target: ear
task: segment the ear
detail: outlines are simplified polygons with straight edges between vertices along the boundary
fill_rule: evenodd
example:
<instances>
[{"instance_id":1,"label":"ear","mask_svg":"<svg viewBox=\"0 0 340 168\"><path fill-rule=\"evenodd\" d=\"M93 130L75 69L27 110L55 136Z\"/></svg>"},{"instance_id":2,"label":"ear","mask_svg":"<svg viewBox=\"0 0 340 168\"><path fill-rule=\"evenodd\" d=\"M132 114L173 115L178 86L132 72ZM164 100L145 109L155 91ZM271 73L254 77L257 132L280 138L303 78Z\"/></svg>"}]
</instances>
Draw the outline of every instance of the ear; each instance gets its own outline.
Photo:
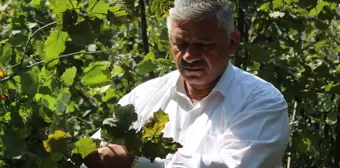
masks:
<instances>
[{"instance_id":1,"label":"ear","mask_svg":"<svg viewBox=\"0 0 340 168\"><path fill-rule=\"evenodd\" d=\"M239 45L240 39L240 32L238 31L234 31L230 33L230 48L234 54L234 52L235 52Z\"/></svg>"}]
</instances>

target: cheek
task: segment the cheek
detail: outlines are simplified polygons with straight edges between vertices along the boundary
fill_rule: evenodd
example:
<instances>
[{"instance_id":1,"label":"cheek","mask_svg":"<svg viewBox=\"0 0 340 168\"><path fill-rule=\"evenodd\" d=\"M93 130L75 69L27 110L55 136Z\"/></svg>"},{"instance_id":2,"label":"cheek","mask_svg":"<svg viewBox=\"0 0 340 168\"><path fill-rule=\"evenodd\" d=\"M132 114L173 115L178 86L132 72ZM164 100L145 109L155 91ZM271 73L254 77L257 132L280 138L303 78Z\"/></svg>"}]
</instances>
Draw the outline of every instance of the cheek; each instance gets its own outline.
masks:
<instances>
[{"instance_id":1,"label":"cheek","mask_svg":"<svg viewBox=\"0 0 340 168\"><path fill-rule=\"evenodd\" d=\"M179 61L181 58L181 53L176 49L172 49L172 52L175 62Z\"/></svg>"}]
</instances>

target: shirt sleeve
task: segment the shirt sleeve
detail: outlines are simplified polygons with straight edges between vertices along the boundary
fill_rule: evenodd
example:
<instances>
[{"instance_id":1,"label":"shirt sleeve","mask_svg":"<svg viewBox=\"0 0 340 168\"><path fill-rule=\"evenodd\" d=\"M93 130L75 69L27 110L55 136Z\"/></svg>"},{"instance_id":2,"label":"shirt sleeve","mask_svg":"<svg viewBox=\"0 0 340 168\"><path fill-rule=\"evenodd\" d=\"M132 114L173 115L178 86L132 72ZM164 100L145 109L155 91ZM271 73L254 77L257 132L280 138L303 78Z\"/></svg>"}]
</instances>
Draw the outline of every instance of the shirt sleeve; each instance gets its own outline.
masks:
<instances>
[{"instance_id":1,"label":"shirt sleeve","mask_svg":"<svg viewBox=\"0 0 340 168\"><path fill-rule=\"evenodd\" d=\"M221 139L216 142L218 146L219 152L207 154L186 154L180 150L173 156L171 161L165 166L171 168L203 168L207 167L218 168L222 167L237 168L259 167L266 168L279 167L289 140L289 125L287 105L282 95L276 89L266 90L264 89L253 92L246 101L246 105L231 121L226 132L222 135Z\"/></svg>"}]
</instances>

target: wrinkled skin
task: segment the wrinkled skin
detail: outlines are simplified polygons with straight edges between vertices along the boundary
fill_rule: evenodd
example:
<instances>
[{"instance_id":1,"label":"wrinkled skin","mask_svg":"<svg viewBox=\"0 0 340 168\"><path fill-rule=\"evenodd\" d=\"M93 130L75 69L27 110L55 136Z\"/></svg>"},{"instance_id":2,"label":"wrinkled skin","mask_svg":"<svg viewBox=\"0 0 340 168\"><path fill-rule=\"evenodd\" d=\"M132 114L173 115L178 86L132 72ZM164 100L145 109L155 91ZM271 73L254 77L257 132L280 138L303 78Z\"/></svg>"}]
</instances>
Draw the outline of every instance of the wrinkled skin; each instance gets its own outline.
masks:
<instances>
[{"instance_id":1,"label":"wrinkled skin","mask_svg":"<svg viewBox=\"0 0 340 168\"><path fill-rule=\"evenodd\" d=\"M240 36L238 32L231 32L230 37L227 33L224 27L220 26L215 16L209 16L196 21L172 21L169 37L171 44L172 53L177 67L187 84L194 86L202 86L211 84L215 85L227 67L230 56L234 53L238 45Z\"/></svg>"}]
</instances>

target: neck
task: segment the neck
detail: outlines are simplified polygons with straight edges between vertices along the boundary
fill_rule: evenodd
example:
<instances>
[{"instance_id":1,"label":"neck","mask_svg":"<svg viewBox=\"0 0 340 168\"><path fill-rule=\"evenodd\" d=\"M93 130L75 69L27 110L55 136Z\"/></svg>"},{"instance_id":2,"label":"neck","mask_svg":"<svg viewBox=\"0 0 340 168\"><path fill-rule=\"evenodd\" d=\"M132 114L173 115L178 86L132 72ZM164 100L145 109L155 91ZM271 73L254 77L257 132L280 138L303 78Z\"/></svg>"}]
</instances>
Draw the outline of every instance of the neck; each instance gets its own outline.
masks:
<instances>
[{"instance_id":1,"label":"neck","mask_svg":"<svg viewBox=\"0 0 340 168\"><path fill-rule=\"evenodd\" d=\"M188 84L188 83L184 81L184 84L187 94L191 100L195 103L200 101L208 95L212 90L215 86L218 80L215 81L209 84L203 85L198 85Z\"/></svg>"}]
</instances>

